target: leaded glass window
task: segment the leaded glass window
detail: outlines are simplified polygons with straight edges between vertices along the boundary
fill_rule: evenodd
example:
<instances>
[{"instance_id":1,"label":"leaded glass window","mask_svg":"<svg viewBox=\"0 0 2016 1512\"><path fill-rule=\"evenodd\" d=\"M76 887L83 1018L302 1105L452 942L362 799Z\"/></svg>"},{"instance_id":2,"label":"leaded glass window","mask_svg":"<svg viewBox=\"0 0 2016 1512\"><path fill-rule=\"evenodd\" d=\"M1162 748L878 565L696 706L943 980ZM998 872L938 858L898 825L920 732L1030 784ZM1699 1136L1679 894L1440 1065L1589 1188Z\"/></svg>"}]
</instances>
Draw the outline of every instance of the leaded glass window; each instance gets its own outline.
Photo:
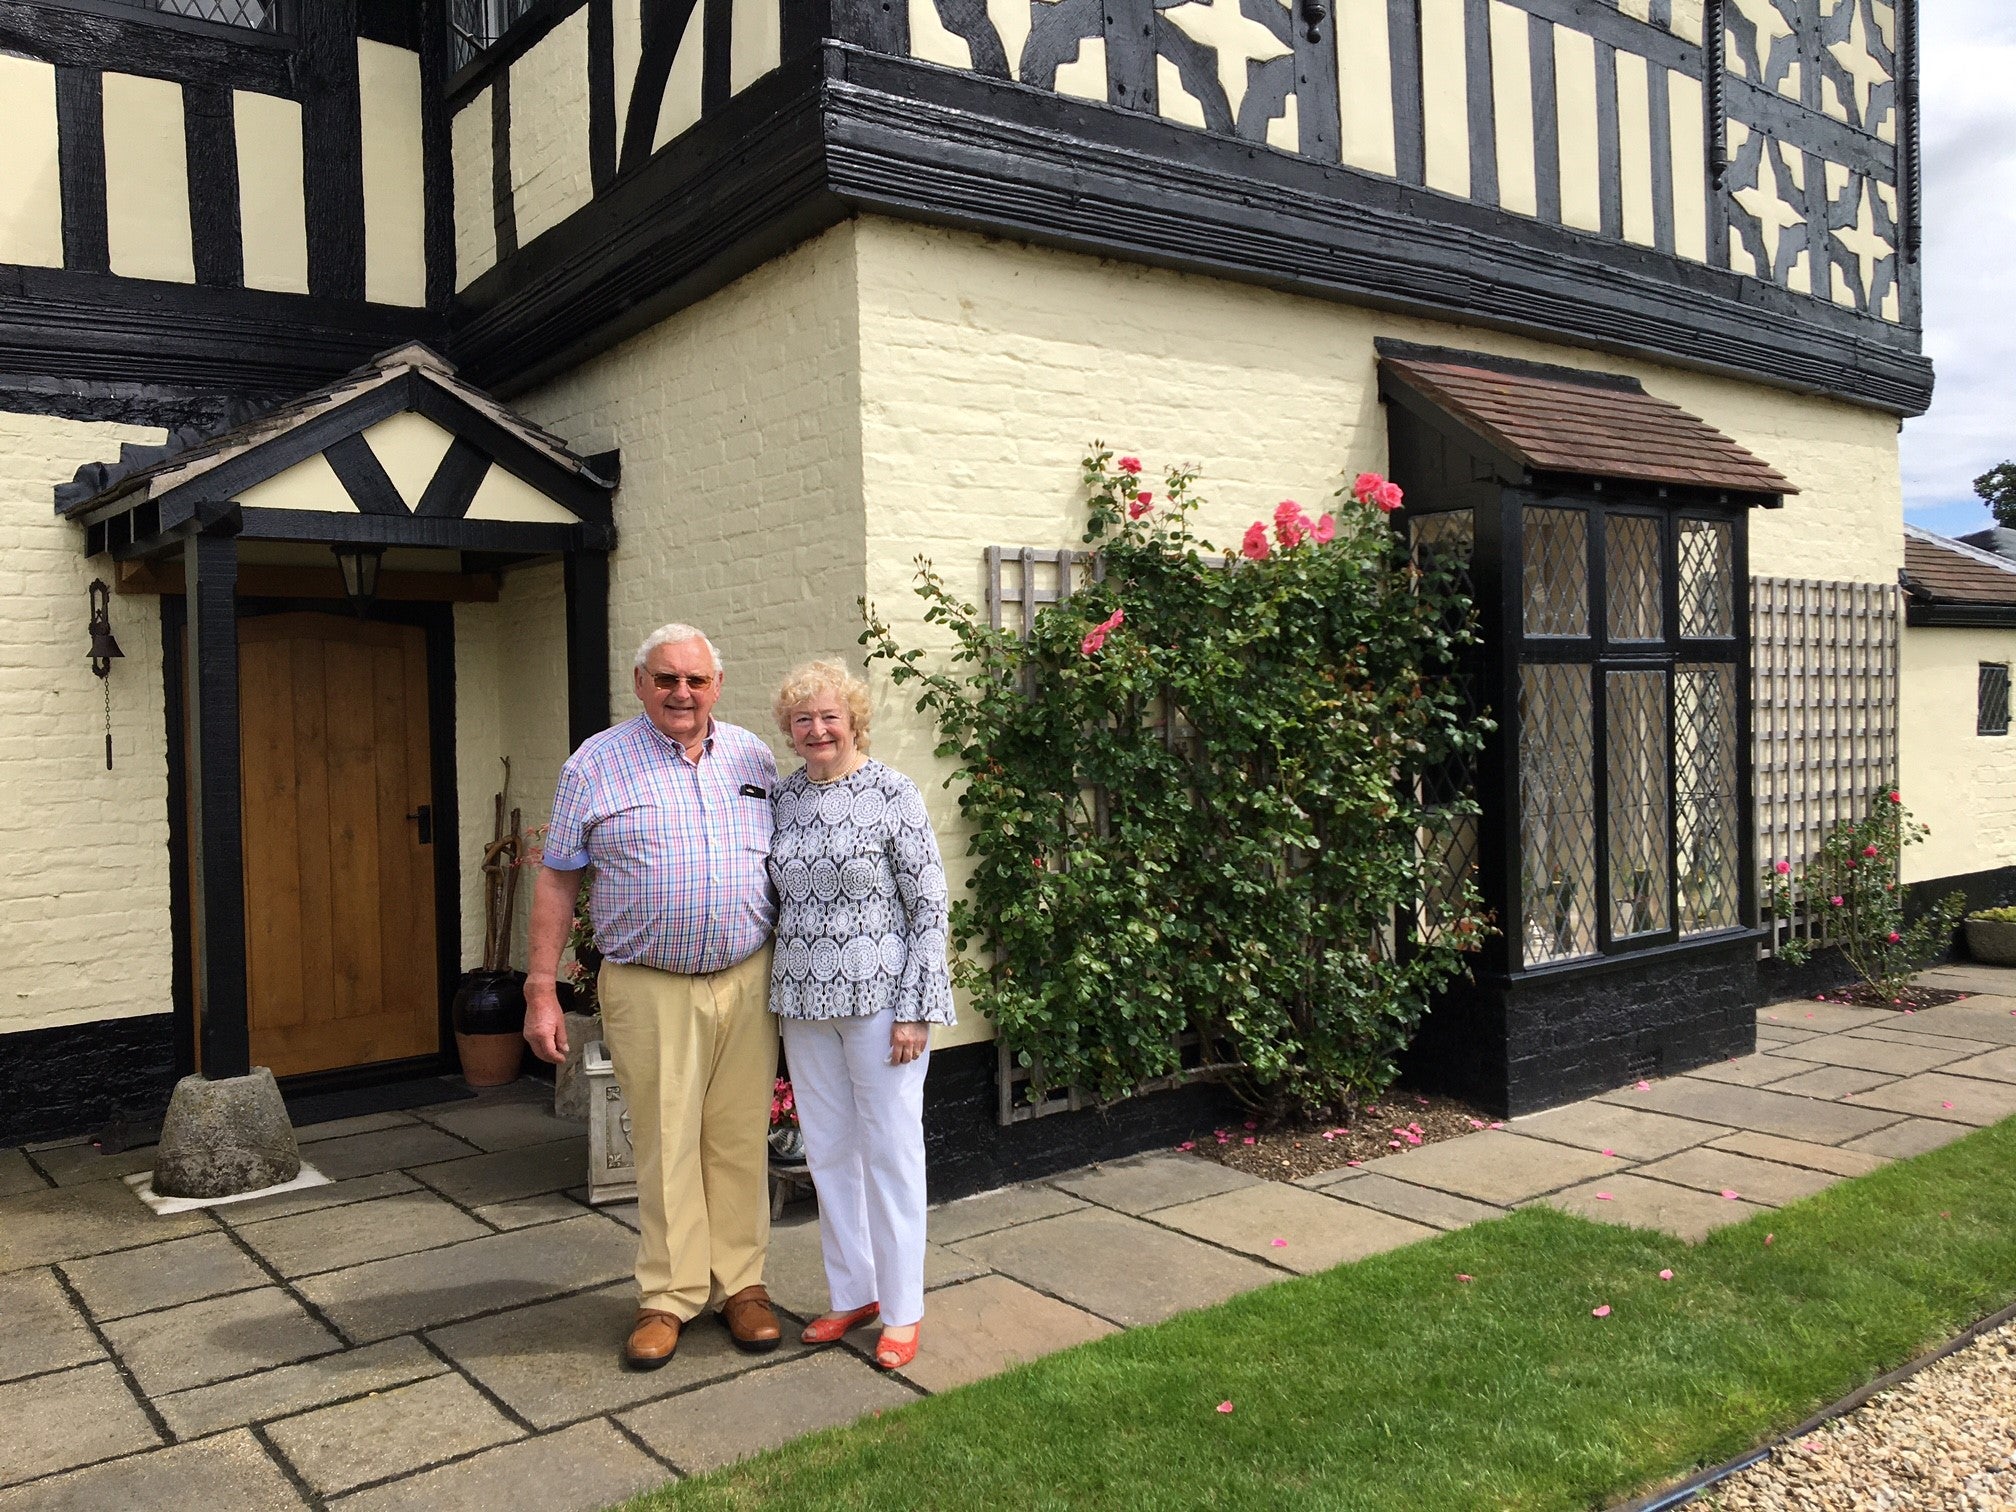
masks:
<instances>
[{"instance_id":1,"label":"leaded glass window","mask_svg":"<svg viewBox=\"0 0 2016 1512\"><path fill-rule=\"evenodd\" d=\"M1690 638L1728 637L1734 633L1734 609L1733 526L1728 522L1686 518L1679 521L1678 553L1681 635Z\"/></svg>"},{"instance_id":2,"label":"leaded glass window","mask_svg":"<svg viewBox=\"0 0 2016 1512\"><path fill-rule=\"evenodd\" d=\"M1660 639L1663 634L1664 584L1661 519L1617 514L1606 522L1606 581L1608 632L1612 640L1643 641Z\"/></svg>"},{"instance_id":3,"label":"leaded glass window","mask_svg":"<svg viewBox=\"0 0 2016 1512\"><path fill-rule=\"evenodd\" d=\"M1675 748L1676 864L1678 870L1679 932L1683 936L1736 926L1740 921L1738 723L1736 666L1726 663L1680 664L1675 677Z\"/></svg>"},{"instance_id":4,"label":"leaded glass window","mask_svg":"<svg viewBox=\"0 0 2016 1512\"><path fill-rule=\"evenodd\" d=\"M1608 671L1605 680L1609 858L1608 887L1612 937L1617 940L1669 929L1669 803L1672 789L1667 746L1667 675L1662 671Z\"/></svg>"},{"instance_id":5,"label":"leaded glass window","mask_svg":"<svg viewBox=\"0 0 2016 1512\"><path fill-rule=\"evenodd\" d=\"M241 28L266 32L291 32L293 28L290 14L291 0L121 0L135 8Z\"/></svg>"},{"instance_id":6,"label":"leaded glass window","mask_svg":"<svg viewBox=\"0 0 2016 1512\"><path fill-rule=\"evenodd\" d=\"M512 25L532 9L535 0L449 0L449 20L451 40L451 67L459 69L500 40Z\"/></svg>"},{"instance_id":7,"label":"leaded glass window","mask_svg":"<svg viewBox=\"0 0 2016 1512\"><path fill-rule=\"evenodd\" d=\"M2010 690L2010 666L2006 663L1979 663L1977 683L1977 735L2000 736L2009 734Z\"/></svg>"},{"instance_id":8,"label":"leaded glass window","mask_svg":"<svg viewBox=\"0 0 2016 1512\"><path fill-rule=\"evenodd\" d=\"M1524 512L1524 633L1532 637L1580 637L1589 634L1588 523L1584 511L1530 506Z\"/></svg>"},{"instance_id":9,"label":"leaded glass window","mask_svg":"<svg viewBox=\"0 0 2016 1512\"><path fill-rule=\"evenodd\" d=\"M1557 664L1526 665L1520 669L1520 714L1521 844L1524 860L1524 954L1529 965L1589 955L1596 951L1596 836L1593 777L1595 749L1590 669L1587 665Z\"/></svg>"},{"instance_id":10,"label":"leaded glass window","mask_svg":"<svg viewBox=\"0 0 2016 1512\"><path fill-rule=\"evenodd\" d=\"M1477 870L1479 844L1479 815L1461 810L1459 801L1474 797L1477 776L1469 759L1452 758L1421 777L1421 797L1434 819L1416 837L1427 866L1427 884L1418 915L1423 929L1432 932L1445 904L1458 900ZM1458 586L1466 598L1474 597L1473 564L1476 530L1474 510L1458 510L1415 517L1408 523L1415 560L1424 567L1447 566L1456 570ZM1456 675L1467 717L1475 718L1479 712L1474 675L1466 670Z\"/></svg>"}]
</instances>

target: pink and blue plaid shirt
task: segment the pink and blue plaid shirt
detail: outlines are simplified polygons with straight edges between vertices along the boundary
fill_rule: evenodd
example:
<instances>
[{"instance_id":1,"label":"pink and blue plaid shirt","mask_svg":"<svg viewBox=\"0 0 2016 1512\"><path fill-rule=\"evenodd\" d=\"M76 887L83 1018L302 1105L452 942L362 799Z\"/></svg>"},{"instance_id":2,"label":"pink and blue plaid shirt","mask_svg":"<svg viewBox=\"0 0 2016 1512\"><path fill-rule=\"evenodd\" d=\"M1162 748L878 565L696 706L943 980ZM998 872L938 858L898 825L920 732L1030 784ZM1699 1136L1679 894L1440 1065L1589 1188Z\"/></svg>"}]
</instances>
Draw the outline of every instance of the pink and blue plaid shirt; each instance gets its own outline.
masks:
<instances>
[{"instance_id":1,"label":"pink and blue plaid shirt","mask_svg":"<svg viewBox=\"0 0 2016 1512\"><path fill-rule=\"evenodd\" d=\"M594 865L591 913L598 948L606 960L684 974L708 974L748 959L771 938L776 906L766 870L772 831L771 799L779 779L768 745L746 729L715 720L698 765L686 760L679 745L640 716L586 739L562 769L544 851L545 865L564 872Z\"/></svg>"}]
</instances>

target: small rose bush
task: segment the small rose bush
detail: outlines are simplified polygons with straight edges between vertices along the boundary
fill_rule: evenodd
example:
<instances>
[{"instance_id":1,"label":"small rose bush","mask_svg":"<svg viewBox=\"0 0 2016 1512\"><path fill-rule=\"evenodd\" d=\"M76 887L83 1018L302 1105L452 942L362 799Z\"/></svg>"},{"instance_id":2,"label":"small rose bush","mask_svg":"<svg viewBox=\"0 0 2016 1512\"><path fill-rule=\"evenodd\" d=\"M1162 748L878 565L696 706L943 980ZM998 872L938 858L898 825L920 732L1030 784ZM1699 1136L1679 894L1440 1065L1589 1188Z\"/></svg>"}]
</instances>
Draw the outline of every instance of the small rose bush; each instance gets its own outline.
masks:
<instances>
[{"instance_id":1,"label":"small rose bush","mask_svg":"<svg viewBox=\"0 0 2016 1512\"><path fill-rule=\"evenodd\" d=\"M1837 945L1863 984L1886 999L1900 999L1918 968L1944 951L1964 907L1964 895L1956 891L1937 901L1914 921L1906 923L1901 875L1901 852L1930 833L1912 819L1899 790L1891 789L1878 798L1866 815L1837 825L1798 876L1789 860L1775 860L1765 880L1772 913L1787 920L1806 912L1825 928L1821 943ZM1776 947L1778 957L1798 966L1810 959L1816 942L1793 938Z\"/></svg>"},{"instance_id":2,"label":"small rose bush","mask_svg":"<svg viewBox=\"0 0 2016 1512\"><path fill-rule=\"evenodd\" d=\"M1385 517L1402 503L1398 486L1366 473L1316 517L1286 500L1224 556L1194 531L1197 473L1172 468L1155 491L1142 488L1142 462L1097 448L1085 461L1086 531L1099 570L1064 602L1043 609L1026 641L959 599L921 558L918 583L928 622L951 633L950 664L900 643L871 609L862 641L935 720L970 831L974 872L953 913L957 978L1032 1074L1032 1091L1074 1084L1107 1101L1179 1068L1178 1034L1195 1030L1206 1062L1267 1115L1342 1118L1386 1087L1430 1000L1489 931L1472 888L1429 887L1433 835L1454 816L1421 801L1422 775L1477 751L1486 725L1466 715L1451 673L1469 636L1467 606L1440 568L1416 568Z\"/></svg>"}]
</instances>

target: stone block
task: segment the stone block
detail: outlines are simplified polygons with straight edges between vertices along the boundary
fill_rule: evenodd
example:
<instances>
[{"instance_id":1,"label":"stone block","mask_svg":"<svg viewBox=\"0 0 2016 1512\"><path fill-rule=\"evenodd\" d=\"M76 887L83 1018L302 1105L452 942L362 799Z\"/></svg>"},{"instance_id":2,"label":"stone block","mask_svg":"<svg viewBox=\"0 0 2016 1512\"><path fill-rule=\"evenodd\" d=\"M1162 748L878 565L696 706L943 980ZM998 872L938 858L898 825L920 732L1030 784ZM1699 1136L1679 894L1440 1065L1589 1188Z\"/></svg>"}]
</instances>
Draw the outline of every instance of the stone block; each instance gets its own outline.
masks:
<instances>
[{"instance_id":1,"label":"stone block","mask_svg":"<svg viewBox=\"0 0 2016 1512\"><path fill-rule=\"evenodd\" d=\"M415 1338L400 1338L329 1354L295 1364L155 1397L154 1405L177 1438L186 1439L296 1413L441 1374L449 1368Z\"/></svg>"},{"instance_id":2,"label":"stone block","mask_svg":"<svg viewBox=\"0 0 2016 1512\"><path fill-rule=\"evenodd\" d=\"M581 1216L587 1209L585 1203L574 1199L561 1192L550 1192L488 1205L474 1210L479 1219L500 1229L522 1228Z\"/></svg>"},{"instance_id":3,"label":"stone block","mask_svg":"<svg viewBox=\"0 0 2016 1512\"><path fill-rule=\"evenodd\" d=\"M266 1434L310 1488L324 1497L423 1468L523 1436L521 1431L459 1375L445 1374L268 1424Z\"/></svg>"},{"instance_id":4,"label":"stone block","mask_svg":"<svg viewBox=\"0 0 2016 1512\"><path fill-rule=\"evenodd\" d=\"M803 1320L828 1310L829 1298L821 1248L821 1232L816 1215L803 1213L773 1223L763 1278L775 1305ZM986 1267L970 1257L934 1242L925 1247L925 1283L927 1290L985 1274Z\"/></svg>"},{"instance_id":5,"label":"stone block","mask_svg":"<svg viewBox=\"0 0 2016 1512\"><path fill-rule=\"evenodd\" d=\"M1778 1163L1723 1149L1695 1149L1639 1168L1636 1174L1696 1188L1717 1195L1733 1190L1744 1201L1777 1208L1823 1190L1843 1179L1834 1173Z\"/></svg>"},{"instance_id":6,"label":"stone block","mask_svg":"<svg viewBox=\"0 0 2016 1512\"><path fill-rule=\"evenodd\" d=\"M1123 1160L1107 1162L1053 1179L1051 1184L1101 1206L1136 1215L1225 1192L1262 1184L1263 1179L1189 1154L1152 1152Z\"/></svg>"},{"instance_id":7,"label":"stone block","mask_svg":"<svg viewBox=\"0 0 2016 1512\"><path fill-rule=\"evenodd\" d=\"M1902 1043L1844 1035L1828 1035L1802 1044L1784 1047L1777 1053L1783 1058L1882 1073L1891 1077L1911 1075L1963 1058L1962 1054L1951 1049L1943 1041L1929 1040L1923 1043Z\"/></svg>"},{"instance_id":8,"label":"stone block","mask_svg":"<svg viewBox=\"0 0 2016 1512\"><path fill-rule=\"evenodd\" d=\"M1081 1209L1086 1203L1049 1185L1033 1183L1003 1188L950 1202L930 1209L927 1215L927 1235L933 1243L950 1244L979 1234Z\"/></svg>"},{"instance_id":9,"label":"stone block","mask_svg":"<svg viewBox=\"0 0 2016 1512\"><path fill-rule=\"evenodd\" d=\"M345 1206L399 1193L421 1190L420 1185L396 1170L333 1182L327 1185L219 1206L209 1211L219 1222L237 1228L293 1215Z\"/></svg>"},{"instance_id":10,"label":"stone block","mask_svg":"<svg viewBox=\"0 0 2016 1512\"><path fill-rule=\"evenodd\" d=\"M1118 1331L1113 1323L1000 1275L989 1275L933 1293L929 1299L920 1353L901 1375L926 1391L936 1393L1002 1372L1010 1366L1069 1348ZM1046 1221L1062 1223L1073 1221L1067 1217Z\"/></svg>"},{"instance_id":11,"label":"stone block","mask_svg":"<svg viewBox=\"0 0 2016 1512\"><path fill-rule=\"evenodd\" d=\"M963 1240L955 1249L1002 1273L1125 1327L1157 1322L1182 1311L1211 1305L1282 1278L1278 1270L1134 1217L1101 1209L1088 1209ZM926 1325L936 1335L935 1314L943 1298L963 1293L959 1286L931 1294Z\"/></svg>"},{"instance_id":12,"label":"stone block","mask_svg":"<svg viewBox=\"0 0 2016 1512\"><path fill-rule=\"evenodd\" d=\"M587 1139L570 1126L562 1140L478 1155L443 1163L411 1168L410 1175L464 1206L477 1207L563 1190L581 1184L588 1170Z\"/></svg>"},{"instance_id":13,"label":"stone block","mask_svg":"<svg viewBox=\"0 0 2016 1512\"><path fill-rule=\"evenodd\" d=\"M1819 1066L1772 1083L1772 1090L1821 1099L1853 1099L1858 1094L1892 1083L1898 1078L1886 1073L1830 1064Z\"/></svg>"},{"instance_id":14,"label":"stone block","mask_svg":"<svg viewBox=\"0 0 2016 1512\"><path fill-rule=\"evenodd\" d=\"M918 1399L917 1393L873 1368L850 1350L827 1349L770 1369L752 1372L626 1413L619 1420L685 1474L704 1473L816 1431L849 1423L868 1414L894 1410Z\"/></svg>"},{"instance_id":15,"label":"stone block","mask_svg":"<svg viewBox=\"0 0 2016 1512\"><path fill-rule=\"evenodd\" d=\"M2016 1084L1936 1072L1906 1078L1860 1096L1856 1102L1875 1108L1923 1117L1980 1126L1995 1123L2016 1113Z\"/></svg>"},{"instance_id":16,"label":"stone block","mask_svg":"<svg viewBox=\"0 0 2016 1512\"><path fill-rule=\"evenodd\" d=\"M1438 1229L1367 1206L1357 1206L1341 1191L1337 1197L1303 1190L1287 1183L1265 1182L1156 1211L1154 1221L1300 1274L1310 1274L1436 1235Z\"/></svg>"},{"instance_id":17,"label":"stone block","mask_svg":"<svg viewBox=\"0 0 2016 1512\"><path fill-rule=\"evenodd\" d=\"M471 1146L431 1126L417 1123L318 1142L314 1152L314 1165L334 1182L455 1159L473 1154Z\"/></svg>"},{"instance_id":18,"label":"stone block","mask_svg":"<svg viewBox=\"0 0 2016 1512\"><path fill-rule=\"evenodd\" d=\"M215 1225L200 1211L165 1217L154 1215L123 1182L113 1181L66 1189L46 1189L0 1200L0 1273L213 1230Z\"/></svg>"},{"instance_id":19,"label":"stone block","mask_svg":"<svg viewBox=\"0 0 2016 1512\"><path fill-rule=\"evenodd\" d=\"M49 1184L29 1161L26 1155L18 1149L0 1149L0 1199L17 1194L47 1190Z\"/></svg>"},{"instance_id":20,"label":"stone block","mask_svg":"<svg viewBox=\"0 0 2016 1512\"><path fill-rule=\"evenodd\" d=\"M1974 998L1965 1001L1922 1010L1910 1015L1894 1015L1888 1024L1900 1032L1979 1040L2004 1045L2016 1045L2016 999Z\"/></svg>"},{"instance_id":21,"label":"stone block","mask_svg":"<svg viewBox=\"0 0 2016 1512\"><path fill-rule=\"evenodd\" d=\"M1968 1057L1947 1067L1946 1072L1951 1075L2003 1082L2016 1082L2016 1047L2005 1047Z\"/></svg>"},{"instance_id":22,"label":"stone block","mask_svg":"<svg viewBox=\"0 0 2016 1512\"><path fill-rule=\"evenodd\" d=\"M304 1146L359 1134L414 1126L418 1121L410 1113L391 1111L340 1118L296 1127L297 1142Z\"/></svg>"},{"instance_id":23,"label":"stone block","mask_svg":"<svg viewBox=\"0 0 2016 1512\"><path fill-rule=\"evenodd\" d=\"M1598 1222L1659 1231L1694 1244L1716 1229L1736 1223L1768 1208L1742 1200L1729 1200L1695 1188L1648 1179L1625 1173L1586 1183L1535 1201Z\"/></svg>"},{"instance_id":24,"label":"stone block","mask_svg":"<svg viewBox=\"0 0 2016 1512\"><path fill-rule=\"evenodd\" d=\"M1908 1159L1941 1147L1974 1131L1968 1125L1933 1119L1906 1118L1878 1131L1844 1142L1843 1150L1876 1155L1888 1159Z\"/></svg>"},{"instance_id":25,"label":"stone block","mask_svg":"<svg viewBox=\"0 0 2016 1512\"><path fill-rule=\"evenodd\" d=\"M1895 1016L1891 1009L1867 1008L1805 1000L1788 1000L1768 1005L1758 1012L1759 1029L1768 1024L1778 1024L1819 1033L1831 1034L1866 1025L1883 1022Z\"/></svg>"},{"instance_id":26,"label":"stone block","mask_svg":"<svg viewBox=\"0 0 2016 1512\"><path fill-rule=\"evenodd\" d=\"M580 1122L562 1119L538 1103L519 1101L457 1103L425 1114L426 1121L487 1153L583 1137Z\"/></svg>"},{"instance_id":27,"label":"stone block","mask_svg":"<svg viewBox=\"0 0 2016 1512\"><path fill-rule=\"evenodd\" d=\"M111 1363L100 1363L0 1386L0 1422L6 1425L0 1436L0 1487L154 1446L161 1440Z\"/></svg>"},{"instance_id":28,"label":"stone block","mask_svg":"<svg viewBox=\"0 0 2016 1512\"><path fill-rule=\"evenodd\" d=\"M601 1512L668 1481L668 1472L607 1422L597 1419L536 1438L515 1441L411 1477L352 1494L333 1504L340 1512L494 1512L503 1508L537 1508L539 1512Z\"/></svg>"},{"instance_id":29,"label":"stone block","mask_svg":"<svg viewBox=\"0 0 2016 1512\"><path fill-rule=\"evenodd\" d=\"M303 1280L297 1288L353 1339L363 1342L458 1320L627 1277L635 1266L635 1235L595 1214L580 1218L467 1241L447 1248L372 1262Z\"/></svg>"},{"instance_id":30,"label":"stone block","mask_svg":"<svg viewBox=\"0 0 2016 1512\"><path fill-rule=\"evenodd\" d=\"M336 1208L327 1208L247 1226L240 1230L241 1237L285 1277L293 1278L349 1267L397 1255L438 1248L492 1232L475 1219L430 1192L416 1191Z\"/></svg>"},{"instance_id":31,"label":"stone block","mask_svg":"<svg viewBox=\"0 0 2016 1512\"><path fill-rule=\"evenodd\" d=\"M553 1114L555 1118L581 1124L589 1118L588 1084L580 1066L587 1043L603 1039L600 1014L564 1014L564 1025L569 1051L566 1061L556 1068L554 1088Z\"/></svg>"},{"instance_id":32,"label":"stone block","mask_svg":"<svg viewBox=\"0 0 2016 1512\"><path fill-rule=\"evenodd\" d=\"M1767 1085L1799 1073L1809 1063L1788 1059L1776 1052L1787 1042L1774 1042L1770 1050L1747 1056L1731 1058L1702 1065L1683 1073L1684 1077L1745 1086ZM1801 1040L1813 1038L1801 1035Z\"/></svg>"},{"instance_id":33,"label":"stone block","mask_svg":"<svg viewBox=\"0 0 2016 1512\"><path fill-rule=\"evenodd\" d=\"M66 1263L63 1271L94 1317L103 1321L268 1285L270 1278L223 1233L209 1233Z\"/></svg>"},{"instance_id":34,"label":"stone block","mask_svg":"<svg viewBox=\"0 0 2016 1512\"><path fill-rule=\"evenodd\" d=\"M157 1195L190 1198L215 1198L264 1189L291 1181L301 1173L299 1149L276 1082L269 1068L256 1067L247 1075L213 1080L197 1074L180 1079L173 1090L153 1165L152 1188Z\"/></svg>"},{"instance_id":35,"label":"stone block","mask_svg":"<svg viewBox=\"0 0 2016 1512\"><path fill-rule=\"evenodd\" d=\"M51 1271L38 1269L0 1276L0 1382L103 1359L103 1351Z\"/></svg>"},{"instance_id":36,"label":"stone block","mask_svg":"<svg viewBox=\"0 0 2016 1512\"><path fill-rule=\"evenodd\" d=\"M1984 1053L1997 1048L1995 1042L1894 1028L1886 1025L1879 1025L1847 1031L1848 1037L1872 1039L1905 1044L1919 1043L1947 1046L1962 1054L1972 1055Z\"/></svg>"},{"instance_id":37,"label":"stone block","mask_svg":"<svg viewBox=\"0 0 2016 1512\"><path fill-rule=\"evenodd\" d=\"M1409 1182L1396 1180L1374 1172L1365 1172L1355 1180L1336 1183L1323 1189L1329 1196L1349 1204L1369 1208L1438 1229L1452 1230L1505 1215L1501 1208Z\"/></svg>"},{"instance_id":38,"label":"stone block","mask_svg":"<svg viewBox=\"0 0 2016 1512\"><path fill-rule=\"evenodd\" d=\"M1896 1117L1852 1103L1826 1102L1763 1089L1726 1085L1678 1077L1652 1084L1645 1093L1627 1089L1603 1095L1603 1101L1724 1126L1837 1145L1881 1127Z\"/></svg>"},{"instance_id":39,"label":"stone block","mask_svg":"<svg viewBox=\"0 0 2016 1512\"><path fill-rule=\"evenodd\" d=\"M267 1512L300 1505L299 1493L250 1432L243 1430L103 1463L0 1494L0 1512L107 1512L111 1509L199 1509L203 1512Z\"/></svg>"},{"instance_id":40,"label":"stone block","mask_svg":"<svg viewBox=\"0 0 2016 1512\"><path fill-rule=\"evenodd\" d=\"M719 1318L708 1313L687 1324L671 1362L649 1373L627 1370L620 1353L636 1316L636 1291L627 1283L517 1309L429 1332L428 1339L520 1416L543 1429L638 1404L779 1362L804 1352L794 1330L787 1329L779 1349L767 1355L749 1355L735 1348Z\"/></svg>"},{"instance_id":41,"label":"stone block","mask_svg":"<svg viewBox=\"0 0 2016 1512\"><path fill-rule=\"evenodd\" d=\"M270 1286L102 1324L106 1339L149 1396L175 1391L293 1362L340 1348L343 1344L283 1290Z\"/></svg>"},{"instance_id":42,"label":"stone block","mask_svg":"<svg viewBox=\"0 0 2016 1512\"><path fill-rule=\"evenodd\" d=\"M1718 1126L1593 1100L1516 1118L1505 1125L1509 1132L1594 1151L1613 1150L1625 1160L1650 1160L1701 1144L1729 1131ZM1787 1065L1787 1074L1798 1067Z\"/></svg>"},{"instance_id":43,"label":"stone block","mask_svg":"<svg viewBox=\"0 0 2016 1512\"><path fill-rule=\"evenodd\" d=\"M107 1155L89 1141L82 1140L38 1149L33 1158L36 1165L59 1187L75 1186L95 1181L119 1179L127 1175L153 1169L157 1155L156 1146L150 1145Z\"/></svg>"},{"instance_id":44,"label":"stone block","mask_svg":"<svg viewBox=\"0 0 2016 1512\"><path fill-rule=\"evenodd\" d=\"M1797 1166L1851 1178L1868 1174L1888 1163L1885 1157L1844 1147L1836 1147L1745 1131L1727 1135L1713 1142L1711 1148L1730 1151L1785 1165Z\"/></svg>"},{"instance_id":45,"label":"stone block","mask_svg":"<svg viewBox=\"0 0 2016 1512\"><path fill-rule=\"evenodd\" d=\"M1414 1149L1378 1161L1376 1173L1502 1207L1600 1175L1614 1168L1614 1161L1595 1152L1491 1129Z\"/></svg>"}]
</instances>

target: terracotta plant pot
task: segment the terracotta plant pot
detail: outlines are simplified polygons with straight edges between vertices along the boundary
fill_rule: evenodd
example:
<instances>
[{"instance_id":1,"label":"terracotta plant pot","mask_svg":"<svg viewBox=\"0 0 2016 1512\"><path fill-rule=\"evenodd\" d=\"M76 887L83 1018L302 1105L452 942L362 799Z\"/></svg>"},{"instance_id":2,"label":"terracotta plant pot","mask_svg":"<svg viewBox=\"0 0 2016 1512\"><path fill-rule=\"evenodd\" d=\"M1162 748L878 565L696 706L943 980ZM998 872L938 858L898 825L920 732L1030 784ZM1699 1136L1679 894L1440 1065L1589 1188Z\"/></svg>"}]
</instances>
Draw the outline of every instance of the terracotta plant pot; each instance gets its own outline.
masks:
<instances>
[{"instance_id":1,"label":"terracotta plant pot","mask_svg":"<svg viewBox=\"0 0 2016 1512\"><path fill-rule=\"evenodd\" d=\"M523 972L478 970L464 974L453 999L452 1016L464 1078L473 1087L505 1085L518 1077L525 1045L522 1036L525 1009Z\"/></svg>"},{"instance_id":2,"label":"terracotta plant pot","mask_svg":"<svg viewBox=\"0 0 2016 1512\"><path fill-rule=\"evenodd\" d=\"M1965 936L1970 956L1977 961L1997 965L2016 965L2016 922L1976 919L1965 920Z\"/></svg>"},{"instance_id":3,"label":"terracotta plant pot","mask_svg":"<svg viewBox=\"0 0 2016 1512\"><path fill-rule=\"evenodd\" d=\"M455 1036L463 1077L470 1087L480 1088L508 1085L519 1077L526 1045L521 1034L465 1034L458 1031Z\"/></svg>"}]
</instances>

